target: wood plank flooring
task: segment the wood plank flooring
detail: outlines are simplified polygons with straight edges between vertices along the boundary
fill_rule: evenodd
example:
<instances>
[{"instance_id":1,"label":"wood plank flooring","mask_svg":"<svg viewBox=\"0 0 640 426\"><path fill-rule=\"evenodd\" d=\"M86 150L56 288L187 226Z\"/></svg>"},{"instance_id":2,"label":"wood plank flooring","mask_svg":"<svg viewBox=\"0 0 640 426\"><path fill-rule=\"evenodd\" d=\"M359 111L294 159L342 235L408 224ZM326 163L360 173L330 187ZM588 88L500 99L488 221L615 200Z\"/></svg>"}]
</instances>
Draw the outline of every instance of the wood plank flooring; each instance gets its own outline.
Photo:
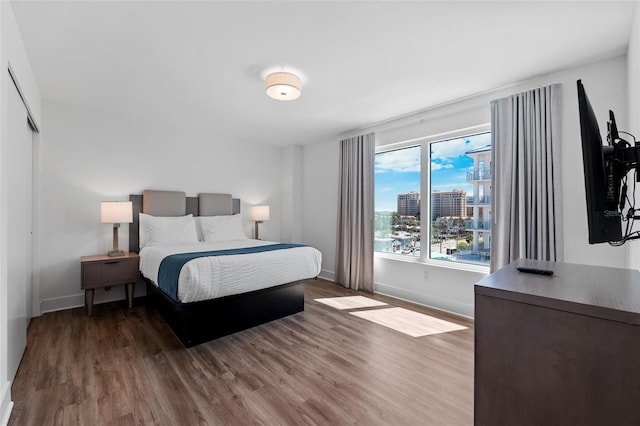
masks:
<instances>
[{"instance_id":1,"label":"wood plank flooring","mask_svg":"<svg viewBox=\"0 0 640 426\"><path fill-rule=\"evenodd\" d=\"M8 425L288 425L469 425L473 423L473 321L382 296L355 292L322 280L305 282L305 311L301 313L188 349L184 348L156 312L137 298L133 309L127 309L124 302L96 305L93 317L87 317L83 308L51 313L33 319L29 327L27 348L12 388L15 406ZM464 325L469 329L417 338L411 337L312 300L316 298L362 295Z\"/></svg>"}]
</instances>

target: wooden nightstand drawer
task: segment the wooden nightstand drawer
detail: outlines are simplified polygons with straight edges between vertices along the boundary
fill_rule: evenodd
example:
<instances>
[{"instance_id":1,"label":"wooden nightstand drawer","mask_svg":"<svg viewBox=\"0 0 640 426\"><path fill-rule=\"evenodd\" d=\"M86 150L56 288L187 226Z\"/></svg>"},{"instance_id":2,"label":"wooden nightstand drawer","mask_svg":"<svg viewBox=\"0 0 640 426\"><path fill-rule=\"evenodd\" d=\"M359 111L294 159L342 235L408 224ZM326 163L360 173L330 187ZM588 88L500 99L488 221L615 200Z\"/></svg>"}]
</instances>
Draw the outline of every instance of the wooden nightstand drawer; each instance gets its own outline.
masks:
<instances>
[{"instance_id":1,"label":"wooden nightstand drawer","mask_svg":"<svg viewBox=\"0 0 640 426\"><path fill-rule=\"evenodd\" d=\"M104 287L109 290L111 286L125 284L127 300L130 309L132 307L134 292L134 284L140 278L139 267L139 256L135 253L127 253L123 256L115 257L110 257L106 255L86 256L81 257L81 289L85 289L85 303L87 307L89 316L92 312L94 289Z\"/></svg>"},{"instance_id":2,"label":"wooden nightstand drawer","mask_svg":"<svg viewBox=\"0 0 640 426\"><path fill-rule=\"evenodd\" d=\"M138 263L137 259L113 259L104 261L88 262L82 263L82 289L87 288L100 287L106 284L113 285L134 281L139 278Z\"/></svg>"}]
</instances>

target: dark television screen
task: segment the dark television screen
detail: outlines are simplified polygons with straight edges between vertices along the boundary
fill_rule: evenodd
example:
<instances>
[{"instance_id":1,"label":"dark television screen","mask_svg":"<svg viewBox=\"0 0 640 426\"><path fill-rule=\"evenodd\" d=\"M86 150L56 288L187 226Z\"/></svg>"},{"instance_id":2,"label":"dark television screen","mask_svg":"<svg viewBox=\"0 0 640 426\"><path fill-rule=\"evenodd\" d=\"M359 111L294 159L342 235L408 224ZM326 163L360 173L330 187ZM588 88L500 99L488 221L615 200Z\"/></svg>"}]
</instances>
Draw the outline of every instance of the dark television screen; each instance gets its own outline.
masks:
<instances>
[{"instance_id":1,"label":"dark television screen","mask_svg":"<svg viewBox=\"0 0 640 426\"><path fill-rule=\"evenodd\" d=\"M584 172L587 208L588 228L588 239L590 244L620 241L622 237L622 227L620 214L618 210L620 187L621 183L614 172L614 165L607 155L609 151L603 146L602 139L596 117L581 81L577 80L577 84Z\"/></svg>"}]
</instances>

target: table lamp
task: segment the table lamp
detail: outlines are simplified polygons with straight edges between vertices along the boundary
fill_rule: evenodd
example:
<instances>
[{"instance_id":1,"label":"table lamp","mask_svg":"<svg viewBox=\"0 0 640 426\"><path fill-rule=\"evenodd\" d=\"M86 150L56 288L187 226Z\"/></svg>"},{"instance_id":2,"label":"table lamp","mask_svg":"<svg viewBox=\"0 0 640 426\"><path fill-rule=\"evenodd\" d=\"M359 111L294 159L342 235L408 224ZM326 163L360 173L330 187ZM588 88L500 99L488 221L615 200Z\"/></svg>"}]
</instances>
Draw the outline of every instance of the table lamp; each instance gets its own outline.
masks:
<instances>
[{"instance_id":1,"label":"table lamp","mask_svg":"<svg viewBox=\"0 0 640 426\"><path fill-rule=\"evenodd\" d=\"M259 205L251 207L251 217L255 222L255 239L259 239L258 230L258 224L270 219L270 213L269 206L263 205Z\"/></svg>"},{"instance_id":2,"label":"table lamp","mask_svg":"<svg viewBox=\"0 0 640 426\"><path fill-rule=\"evenodd\" d=\"M130 223L133 221L132 202L128 201L122 202L118 201L101 202L101 222L113 224L113 250L108 252L108 256L124 256L125 252L123 250L119 250L118 245L118 230L121 223Z\"/></svg>"}]
</instances>

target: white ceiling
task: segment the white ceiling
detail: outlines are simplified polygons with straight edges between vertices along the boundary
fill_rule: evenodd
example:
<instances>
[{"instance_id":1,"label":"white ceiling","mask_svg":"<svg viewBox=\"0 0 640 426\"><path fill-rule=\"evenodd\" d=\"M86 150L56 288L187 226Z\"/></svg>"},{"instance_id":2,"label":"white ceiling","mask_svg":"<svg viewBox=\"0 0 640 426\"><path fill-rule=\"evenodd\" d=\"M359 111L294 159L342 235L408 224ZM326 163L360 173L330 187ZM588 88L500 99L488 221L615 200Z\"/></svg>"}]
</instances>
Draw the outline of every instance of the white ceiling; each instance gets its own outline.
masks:
<instances>
[{"instance_id":1,"label":"white ceiling","mask_svg":"<svg viewBox=\"0 0 640 426\"><path fill-rule=\"evenodd\" d=\"M359 127L575 65L626 52L635 2L586 1L552 2L396 2L332 2L106 1L43 2L17 1L13 7L43 98L157 123L195 127L211 132L214 138L272 144L282 146L322 141ZM265 96L261 71L271 66L289 66L302 72L303 96L294 102L275 101Z\"/></svg>"}]
</instances>

